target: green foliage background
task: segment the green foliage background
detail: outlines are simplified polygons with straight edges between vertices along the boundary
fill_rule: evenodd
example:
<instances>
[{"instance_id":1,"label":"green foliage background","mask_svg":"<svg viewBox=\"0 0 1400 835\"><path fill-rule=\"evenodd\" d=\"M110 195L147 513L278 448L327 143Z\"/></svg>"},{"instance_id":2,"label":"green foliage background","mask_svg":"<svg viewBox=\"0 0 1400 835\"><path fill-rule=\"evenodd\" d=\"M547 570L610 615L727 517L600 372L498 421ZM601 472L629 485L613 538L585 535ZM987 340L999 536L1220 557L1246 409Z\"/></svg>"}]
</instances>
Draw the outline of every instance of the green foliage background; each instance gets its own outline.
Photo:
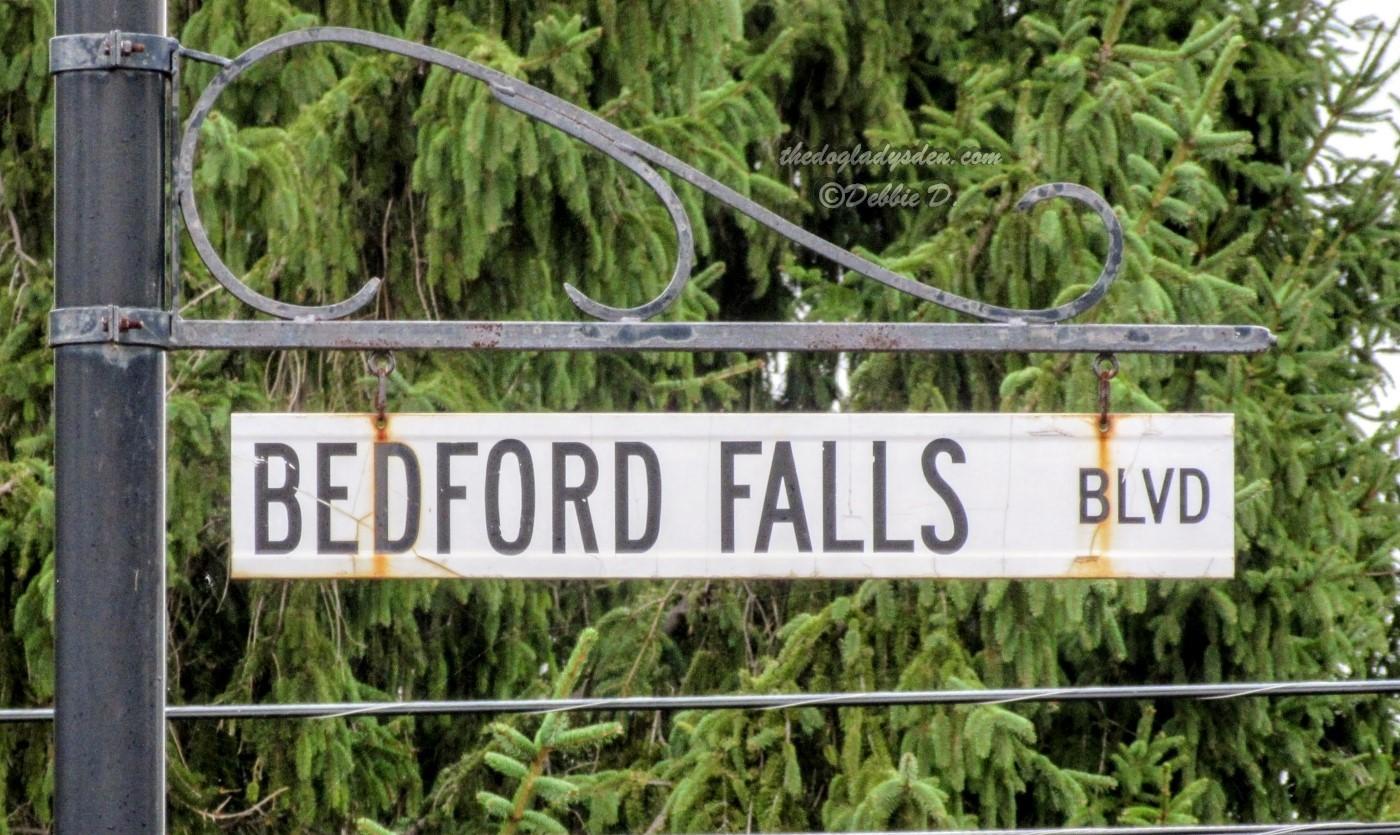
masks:
<instances>
[{"instance_id":1,"label":"green foliage background","mask_svg":"<svg viewBox=\"0 0 1400 835\"><path fill-rule=\"evenodd\" d=\"M933 285L1002 304L1043 307L1077 294L1096 274L1105 243L1093 216L1058 201L1024 217L1008 210L1027 187L1054 180L1078 181L1107 195L1128 230L1125 273L1088 321L1250 323L1274 329L1278 350L1252 358L1125 357L1114 400L1123 410L1233 411L1237 416L1238 576L1230 582L228 582L227 414L234 410L363 410L370 389L358 356L197 352L172 357L170 380L169 692L172 703L798 691L1380 677L1395 671L1396 415L1367 437L1352 420L1373 407L1374 347L1397 334L1397 163L1331 159L1327 141L1368 118L1363 100L1383 77L1377 61L1346 71L1334 4L1302 0L1067 0L646 2L642 0L251 0L175 0L171 28L188 46L229 56L275 33L320 22L362 27L445 48L547 88L689 161L823 236ZM1396 704L1377 698L1259 698L1228 701L684 713L672 716L453 718L177 723L169 727L171 828L180 832L720 831L1400 818ZM254 287L288 301L338 300L372 274L387 281L376 317L575 319L563 282L615 306L650 299L669 275L673 244L664 210L640 182L580 144L494 104L480 83L353 48L315 47L260 66L225 95L206 129L197 176L207 224L225 257ZM43 327L52 298L50 4L13 0L0 5L0 705L48 704L52 698L52 367ZM760 356L401 355L392 395L399 410L826 410L839 398L835 357L793 357L777 386ZM818 262L679 184L697 231L701 271L669 318L953 321L953 316ZM850 356L849 410L1092 410L1087 358ZM49 824L52 752L45 727L0 726L0 834ZM999 165L838 169L782 168L779 151L800 141L808 148L894 145L1000 152ZM915 209L822 209L815 190L828 181L952 187L949 204ZM189 317L247 317L187 253L181 307ZM187 103L212 72L194 64L183 75Z\"/></svg>"}]
</instances>

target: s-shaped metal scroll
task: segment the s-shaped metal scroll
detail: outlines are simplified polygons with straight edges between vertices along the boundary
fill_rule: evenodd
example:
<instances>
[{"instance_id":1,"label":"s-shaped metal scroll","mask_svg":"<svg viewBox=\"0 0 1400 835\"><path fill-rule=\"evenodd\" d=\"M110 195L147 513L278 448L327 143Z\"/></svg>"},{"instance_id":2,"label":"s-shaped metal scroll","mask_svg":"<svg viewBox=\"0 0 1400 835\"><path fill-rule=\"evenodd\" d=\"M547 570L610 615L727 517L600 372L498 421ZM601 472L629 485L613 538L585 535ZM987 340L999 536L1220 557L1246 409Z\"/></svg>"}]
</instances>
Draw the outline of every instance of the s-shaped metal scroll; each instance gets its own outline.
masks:
<instances>
[{"instance_id":1,"label":"s-shaped metal scroll","mask_svg":"<svg viewBox=\"0 0 1400 835\"><path fill-rule=\"evenodd\" d=\"M600 118L530 84L446 51L379 34L350 28L324 27L289 32L261 42L228 62L186 49L189 56L224 64L195 103L180 144L175 184L185 224L197 251L216 279L240 300L259 311L284 319L309 320L338 319L357 311L374 299L381 281L372 278L348 299L324 306L296 305L272 299L250 288L231 271L212 246L201 220L193 190L193 168L202 124L222 91L255 63L271 55L300 45L329 42L362 45L432 63L485 82L497 102L550 125L605 153L638 176L663 200L677 234L677 257L669 282L658 296L636 307L618 308L599 303L567 283L564 289L576 306L593 317L609 321L640 321L654 316L674 304L689 279L694 259L693 231L678 196L652 166L660 167L821 257L899 291L984 320L995 322L1055 323L1082 313L1101 299L1120 271L1123 249L1123 230L1111 207L1094 191L1073 183L1052 183L1033 188L1015 205L1021 211L1053 197L1068 197L1096 211L1108 233L1109 245L1103 269L1091 287L1076 299L1052 308L1025 310L988 304L919 283L808 232L688 164Z\"/></svg>"}]
</instances>

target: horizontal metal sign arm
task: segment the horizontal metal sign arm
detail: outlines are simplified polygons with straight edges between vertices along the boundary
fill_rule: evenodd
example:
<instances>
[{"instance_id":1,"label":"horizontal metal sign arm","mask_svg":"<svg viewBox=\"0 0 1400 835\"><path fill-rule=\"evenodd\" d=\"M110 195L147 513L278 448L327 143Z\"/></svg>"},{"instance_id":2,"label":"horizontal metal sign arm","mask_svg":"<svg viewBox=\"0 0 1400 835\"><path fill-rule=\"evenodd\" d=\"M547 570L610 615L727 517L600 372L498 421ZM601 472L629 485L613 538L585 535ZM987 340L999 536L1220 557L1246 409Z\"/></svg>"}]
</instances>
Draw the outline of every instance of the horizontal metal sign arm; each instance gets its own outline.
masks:
<instances>
[{"instance_id":1,"label":"horizontal metal sign arm","mask_svg":"<svg viewBox=\"0 0 1400 835\"><path fill-rule=\"evenodd\" d=\"M1272 346L1275 338L1267 329L1253 326L1178 325L1056 325L984 323L765 323L492 322L372 321L305 322L176 320L172 327L172 349L281 349L308 348L338 350L394 349L413 350L641 351L950 352L999 352L1227 354L1264 352Z\"/></svg>"},{"instance_id":2,"label":"horizontal metal sign arm","mask_svg":"<svg viewBox=\"0 0 1400 835\"><path fill-rule=\"evenodd\" d=\"M1265 327L1208 325L1091 325L995 323L781 323L405 321L364 320L325 322L213 320L186 320L158 310L103 307L57 309L50 314L50 345L112 342L157 345L171 349L485 350L726 351L860 352L865 351L936 352L1187 353L1254 353L1269 350L1275 339Z\"/></svg>"}]
</instances>

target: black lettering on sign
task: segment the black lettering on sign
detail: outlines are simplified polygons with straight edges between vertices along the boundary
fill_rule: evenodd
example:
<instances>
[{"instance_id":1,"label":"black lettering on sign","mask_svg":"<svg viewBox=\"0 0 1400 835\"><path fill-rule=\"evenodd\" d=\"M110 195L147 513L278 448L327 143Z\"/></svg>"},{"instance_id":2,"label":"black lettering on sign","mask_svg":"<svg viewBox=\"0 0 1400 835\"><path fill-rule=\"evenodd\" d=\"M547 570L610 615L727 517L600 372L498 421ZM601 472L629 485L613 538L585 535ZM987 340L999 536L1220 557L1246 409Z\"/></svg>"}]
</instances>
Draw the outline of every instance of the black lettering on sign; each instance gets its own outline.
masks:
<instances>
[{"instance_id":1,"label":"black lettering on sign","mask_svg":"<svg viewBox=\"0 0 1400 835\"><path fill-rule=\"evenodd\" d=\"M332 502L344 500L349 496L346 485L336 485L331 482L332 459L340 457L350 457L356 454L357 444L350 442L334 443L317 443L317 554L354 554L358 549L358 539L336 540L331 538Z\"/></svg>"},{"instance_id":2,"label":"black lettering on sign","mask_svg":"<svg viewBox=\"0 0 1400 835\"><path fill-rule=\"evenodd\" d=\"M910 552L914 550L912 539L898 540L887 539L887 484L886 441L874 441L872 455L873 549L876 553Z\"/></svg>"},{"instance_id":3,"label":"black lettering on sign","mask_svg":"<svg viewBox=\"0 0 1400 835\"><path fill-rule=\"evenodd\" d=\"M402 553L410 549L417 540L420 527L421 513L421 472L417 456L406 444L395 442L378 442L374 446L375 524L375 553ZM397 458L403 466L405 482L406 509L403 531L399 538L390 538L389 499L391 493L388 472L388 461L390 457Z\"/></svg>"},{"instance_id":4,"label":"black lettering on sign","mask_svg":"<svg viewBox=\"0 0 1400 835\"><path fill-rule=\"evenodd\" d=\"M790 441L780 441L775 444L755 545L755 553L765 553L769 551L773 526L778 523L791 523L799 552L812 551L810 536ZM778 494L781 489L786 507L778 507Z\"/></svg>"},{"instance_id":5,"label":"black lettering on sign","mask_svg":"<svg viewBox=\"0 0 1400 835\"><path fill-rule=\"evenodd\" d=\"M832 553L845 552L860 552L864 550L863 539L839 539L837 527L837 515L838 505L836 485L836 442L825 440L822 444L823 499L823 551Z\"/></svg>"},{"instance_id":6,"label":"black lettering on sign","mask_svg":"<svg viewBox=\"0 0 1400 835\"><path fill-rule=\"evenodd\" d=\"M255 443L253 451L255 460L254 475L254 504L255 554L274 554L289 553L298 546L301 536L301 515L296 496L299 485L299 461L295 452L289 445L280 443ZM269 510L272 502L284 506L287 518L287 532L284 538L275 541L271 539L269 528ZM285 464L285 477L282 485L276 488L270 487L269 457L279 457Z\"/></svg>"},{"instance_id":7,"label":"black lettering on sign","mask_svg":"<svg viewBox=\"0 0 1400 835\"><path fill-rule=\"evenodd\" d=\"M535 503L535 484L532 458L526 445L518 439L505 439L495 444L488 455L485 478L485 508L488 540L497 553L513 555L523 552L529 545L533 534ZM500 494L500 481L502 460L508 453L517 459L521 486L519 528L515 540L507 540L502 536Z\"/></svg>"},{"instance_id":8,"label":"black lettering on sign","mask_svg":"<svg viewBox=\"0 0 1400 835\"><path fill-rule=\"evenodd\" d=\"M1182 468L1179 483L1180 496L1179 505L1180 523L1185 524L1195 524L1200 522L1208 515L1210 502L1210 493L1208 480L1201 470L1194 468ZM1188 511L1189 500L1188 479L1195 479L1199 485L1201 493L1200 505L1197 512L1193 514Z\"/></svg>"},{"instance_id":9,"label":"black lettering on sign","mask_svg":"<svg viewBox=\"0 0 1400 835\"><path fill-rule=\"evenodd\" d=\"M959 444L949 438L940 438L931 442L925 447L922 457L922 468L926 481L949 509L952 519L952 533L946 538L939 538L934 525L921 526L921 537L925 546L935 553L948 554L956 552L965 544L968 534L968 524L965 509L955 492L937 471L937 456L947 452L953 464L962 464L966 462L965 452Z\"/></svg>"},{"instance_id":10,"label":"black lettering on sign","mask_svg":"<svg viewBox=\"0 0 1400 835\"><path fill-rule=\"evenodd\" d=\"M620 442L615 445L615 481L614 486L615 510L615 550L619 553L641 553L650 549L658 539L661 507L661 483L659 461L655 452L648 444L637 442ZM646 477L646 503L645 524L641 537L635 538L630 537L628 512L630 501L630 461L633 457L642 460Z\"/></svg>"},{"instance_id":11,"label":"black lettering on sign","mask_svg":"<svg viewBox=\"0 0 1400 835\"><path fill-rule=\"evenodd\" d=\"M1145 524L1145 517L1128 515L1127 503L1128 495L1126 472L1124 468L1118 468L1117 473L1117 521L1121 524Z\"/></svg>"},{"instance_id":12,"label":"black lettering on sign","mask_svg":"<svg viewBox=\"0 0 1400 835\"><path fill-rule=\"evenodd\" d=\"M1079 468L1079 520L1081 524L1097 524L1107 519L1110 509L1107 497L1108 481L1106 472L1099 468ZM1098 510L1091 514L1089 510L1090 501L1098 501ZM1096 478L1098 482L1097 487L1090 489L1090 478Z\"/></svg>"},{"instance_id":13,"label":"black lettering on sign","mask_svg":"<svg viewBox=\"0 0 1400 835\"><path fill-rule=\"evenodd\" d=\"M466 486L451 484L451 458L462 456L474 456L478 454L478 445L474 442L445 442L437 444L437 491L436 512L437 550L439 554L448 554L451 550L451 519L450 506L452 501L466 499Z\"/></svg>"},{"instance_id":14,"label":"black lettering on sign","mask_svg":"<svg viewBox=\"0 0 1400 835\"><path fill-rule=\"evenodd\" d=\"M1162 482L1159 495L1151 477L1150 469L1144 467L1143 478L1154 523L1161 524L1164 518L1168 497L1171 489L1175 468L1168 468Z\"/></svg>"},{"instance_id":15,"label":"black lettering on sign","mask_svg":"<svg viewBox=\"0 0 1400 835\"><path fill-rule=\"evenodd\" d=\"M588 553L597 553L598 549L595 532L587 500L596 487L598 478L598 464L596 455L586 444L575 442L558 442L553 444L552 471L552 514L553 552L560 555L566 551L565 503L574 505L584 549ZM578 458L583 464L584 471L580 485L566 486L567 462L568 458Z\"/></svg>"},{"instance_id":16,"label":"black lettering on sign","mask_svg":"<svg viewBox=\"0 0 1400 835\"><path fill-rule=\"evenodd\" d=\"M734 553L735 501L740 498L748 498L750 494L750 486L735 484L735 456L761 454L762 444L756 441L721 441L720 446L720 459L721 481L720 487L721 541L721 549L723 553Z\"/></svg>"}]
</instances>

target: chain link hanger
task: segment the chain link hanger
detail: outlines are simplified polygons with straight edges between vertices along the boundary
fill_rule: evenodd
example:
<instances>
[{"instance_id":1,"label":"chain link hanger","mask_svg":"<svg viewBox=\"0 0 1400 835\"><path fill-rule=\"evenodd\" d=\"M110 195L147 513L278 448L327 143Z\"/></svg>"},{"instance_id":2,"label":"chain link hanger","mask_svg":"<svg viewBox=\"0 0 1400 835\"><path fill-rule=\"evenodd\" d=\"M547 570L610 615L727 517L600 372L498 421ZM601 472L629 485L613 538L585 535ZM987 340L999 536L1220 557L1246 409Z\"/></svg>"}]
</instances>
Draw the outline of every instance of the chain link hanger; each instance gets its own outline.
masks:
<instances>
[{"instance_id":1,"label":"chain link hanger","mask_svg":"<svg viewBox=\"0 0 1400 835\"><path fill-rule=\"evenodd\" d=\"M393 351L377 350L365 353L365 364L368 371L377 378L377 389L372 403L376 427L383 428L387 423L387 400L388 378L396 369L396 360Z\"/></svg>"},{"instance_id":2,"label":"chain link hanger","mask_svg":"<svg viewBox=\"0 0 1400 835\"><path fill-rule=\"evenodd\" d=\"M1092 363L1098 383L1098 401L1099 413L1098 428L1101 433L1106 433L1110 427L1110 382L1119 372L1119 362L1116 356L1111 352L1105 352L1097 355Z\"/></svg>"}]
</instances>

